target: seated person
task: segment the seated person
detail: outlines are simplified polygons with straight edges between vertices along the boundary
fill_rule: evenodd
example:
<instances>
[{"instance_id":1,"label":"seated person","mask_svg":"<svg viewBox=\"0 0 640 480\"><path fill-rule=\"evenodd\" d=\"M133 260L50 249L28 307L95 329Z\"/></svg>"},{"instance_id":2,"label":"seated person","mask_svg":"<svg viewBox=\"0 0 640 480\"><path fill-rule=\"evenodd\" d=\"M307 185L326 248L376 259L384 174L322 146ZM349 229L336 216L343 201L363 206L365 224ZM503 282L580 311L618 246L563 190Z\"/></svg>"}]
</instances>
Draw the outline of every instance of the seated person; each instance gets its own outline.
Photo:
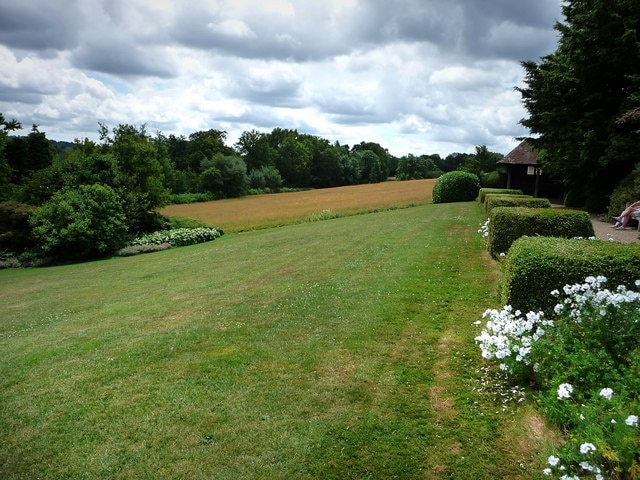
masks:
<instances>
[{"instance_id":1,"label":"seated person","mask_svg":"<svg viewBox=\"0 0 640 480\"><path fill-rule=\"evenodd\" d=\"M629 221L633 215L636 209L640 209L640 201L637 201L630 205L621 213L619 217L613 217L616 223L611 227L619 230L625 229Z\"/></svg>"}]
</instances>

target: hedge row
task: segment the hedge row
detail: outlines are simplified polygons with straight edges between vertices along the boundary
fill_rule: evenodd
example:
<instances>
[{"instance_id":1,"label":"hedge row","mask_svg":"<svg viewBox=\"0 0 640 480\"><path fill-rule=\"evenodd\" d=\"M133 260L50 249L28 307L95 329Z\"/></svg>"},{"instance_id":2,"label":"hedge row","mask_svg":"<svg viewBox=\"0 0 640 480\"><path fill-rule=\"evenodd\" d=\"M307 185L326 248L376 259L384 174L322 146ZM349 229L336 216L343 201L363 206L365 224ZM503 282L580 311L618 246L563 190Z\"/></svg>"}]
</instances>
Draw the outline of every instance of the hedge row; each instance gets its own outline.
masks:
<instances>
[{"instance_id":1,"label":"hedge row","mask_svg":"<svg viewBox=\"0 0 640 480\"><path fill-rule=\"evenodd\" d=\"M490 253L495 257L507 252L515 240L523 236L538 236L569 238L580 237L587 238L595 236L589 213L583 211L567 209L512 207L496 207L491 210L489 226L489 236L488 241Z\"/></svg>"},{"instance_id":2,"label":"hedge row","mask_svg":"<svg viewBox=\"0 0 640 480\"><path fill-rule=\"evenodd\" d=\"M548 294L554 290L561 290L565 284L583 283L586 277L603 275L608 279L607 286L613 291L619 284L635 289L635 281L640 279L640 244L627 244L605 241L590 241L582 239L566 239L547 237L521 237L513 243L503 264L503 276L500 287L500 297L504 304L508 304L524 312L541 310L549 314L555 305L555 298Z\"/></svg>"}]
</instances>

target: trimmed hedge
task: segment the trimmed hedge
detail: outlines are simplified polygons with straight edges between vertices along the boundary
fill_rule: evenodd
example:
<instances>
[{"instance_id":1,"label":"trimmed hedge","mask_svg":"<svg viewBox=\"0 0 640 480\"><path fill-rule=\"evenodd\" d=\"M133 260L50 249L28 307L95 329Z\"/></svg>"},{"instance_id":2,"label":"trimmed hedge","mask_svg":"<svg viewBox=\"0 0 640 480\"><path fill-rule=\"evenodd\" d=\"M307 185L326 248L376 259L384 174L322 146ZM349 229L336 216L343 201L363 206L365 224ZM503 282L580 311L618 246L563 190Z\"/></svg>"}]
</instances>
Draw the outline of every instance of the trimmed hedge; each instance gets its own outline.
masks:
<instances>
[{"instance_id":1,"label":"trimmed hedge","mask_svg":"<svg viewBox=\"0 0 640 480\"><path fill-rule=\"evenodd\" d=\"M484 208L488 216L493 208L500 207L517 207L540 208L551 208L551 204L549 200L545 198L538 198L528 195L506 194L487 194L485 197Z\"/></svg>"},{"instance_id":2,"label":"trimmed hedge","mask_svg":"<svg viewBox=\"0 0 640 480\"><path fill-rule=\"evenodd\" d=\"M607 278L606 287L612 290L621 284L635 290L635 281L640 279L640 244L626 244L601 240L567 239L544 237L522 237L514 242L503 264L503 276L500 282L500 298L502 302L524 312L541 310L548 314L555 305L555 298L549 294L554 290L561 290L565 284L583 283L586 277L602 275Z\"/></svg>"},{"instance_id":3,"label":"trimmed hedge","mask_svg":"<svg viewBox=\"0 0 640 480\"><path fill-rule=\"evenodd\" d=\"M498 194L519 195L523 195L522 190L518 189L494 188L483 187L485 188L480 188L479 193L477 198L478 202L484 204L485 200L485 196L489 194Z\"/></svg>"},{"instance_id":4,"label":"trimmed hedge","mask_svg":"<svg viewBox=\"0 0 640 480\"><path fill-rule=\"evenodd\" d=\"M568 238L581 237L586 238L595 236L589 213L583 211L567 209L512 207L496 207L491 210L488 237L488 249L494 257L507 252L515 240L523 236L539 236Z\"/></svg>"},{"instance_id":5,"label":"trimmed hedge","mask_svg":"<svg viewBox=\"0 0 640 480\"><path fill-rule=\"evenodd\" d=\"M444 174L437 178L432 191L432 203L442 203L472 201L477 198L480 186L479 179L477 175L468 172L460 171L452 171Z\"/></svg>"}]
</instances>

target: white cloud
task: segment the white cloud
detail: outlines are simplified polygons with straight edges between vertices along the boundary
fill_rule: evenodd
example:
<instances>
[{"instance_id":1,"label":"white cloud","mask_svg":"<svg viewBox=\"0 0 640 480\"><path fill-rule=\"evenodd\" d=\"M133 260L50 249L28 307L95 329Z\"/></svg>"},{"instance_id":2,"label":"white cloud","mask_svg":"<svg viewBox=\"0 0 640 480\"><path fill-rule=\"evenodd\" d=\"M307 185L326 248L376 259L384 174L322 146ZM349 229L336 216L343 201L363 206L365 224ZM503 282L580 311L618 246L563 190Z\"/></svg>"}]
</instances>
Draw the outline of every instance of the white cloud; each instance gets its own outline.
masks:
<instances>
[{"instance_id":1,"label":"white cloud","mask_svg":"<svg viewBox=\"0 0 640 480\"><path fill-rule=\"evenodd\" d=\"M120 123L147 124L147 129L187 135L201 129L226 129L231 143L246 129L292 128L351 144L367 141L379 142L395 155L473 151L474 145L485 144L491 149L505 153L517 143L512 138L526 133L517 123L525 114L514 86L522 83L521 60L535 59L552 51L557 38L552 25L561 12L558 0L454 0L444 3L434 0L329 0L321 3L313 0L226 0L189 2L188 8L175 0L66 1L54 10L48 0L33 0L27 4L0 3L0 112L29 126L36 122L50 139L97 138L98 121L114 126Z\"/></svg>"}]
</instances>

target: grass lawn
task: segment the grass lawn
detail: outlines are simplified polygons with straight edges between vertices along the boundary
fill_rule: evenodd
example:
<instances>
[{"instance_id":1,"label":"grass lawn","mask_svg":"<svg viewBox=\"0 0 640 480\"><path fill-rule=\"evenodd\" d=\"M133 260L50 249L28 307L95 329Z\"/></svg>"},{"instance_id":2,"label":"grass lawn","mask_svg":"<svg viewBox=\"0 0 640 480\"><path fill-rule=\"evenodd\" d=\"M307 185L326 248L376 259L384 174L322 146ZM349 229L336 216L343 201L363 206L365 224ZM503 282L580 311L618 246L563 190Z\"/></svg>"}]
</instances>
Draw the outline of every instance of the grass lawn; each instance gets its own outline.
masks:
<instances>
[{"instance_id":1,"label":"grass lawn","mask_svg":"<svg viewBox=\"0 0 640 480\"><path fill-rule=\"evenodd\" d=\"M487 307L497 307L495 292L498 267L489 259L477 230L483 214L475 202L414 207L226 235L213 242L145 255L50 268L0 270L0 478L173 479L312 479L387 478L468 479L537 479L545 461L546 430L528 402L504 405L483 372L480 353L472 338L479 332L473 324Z\"/></svg>"}]
</instances>

